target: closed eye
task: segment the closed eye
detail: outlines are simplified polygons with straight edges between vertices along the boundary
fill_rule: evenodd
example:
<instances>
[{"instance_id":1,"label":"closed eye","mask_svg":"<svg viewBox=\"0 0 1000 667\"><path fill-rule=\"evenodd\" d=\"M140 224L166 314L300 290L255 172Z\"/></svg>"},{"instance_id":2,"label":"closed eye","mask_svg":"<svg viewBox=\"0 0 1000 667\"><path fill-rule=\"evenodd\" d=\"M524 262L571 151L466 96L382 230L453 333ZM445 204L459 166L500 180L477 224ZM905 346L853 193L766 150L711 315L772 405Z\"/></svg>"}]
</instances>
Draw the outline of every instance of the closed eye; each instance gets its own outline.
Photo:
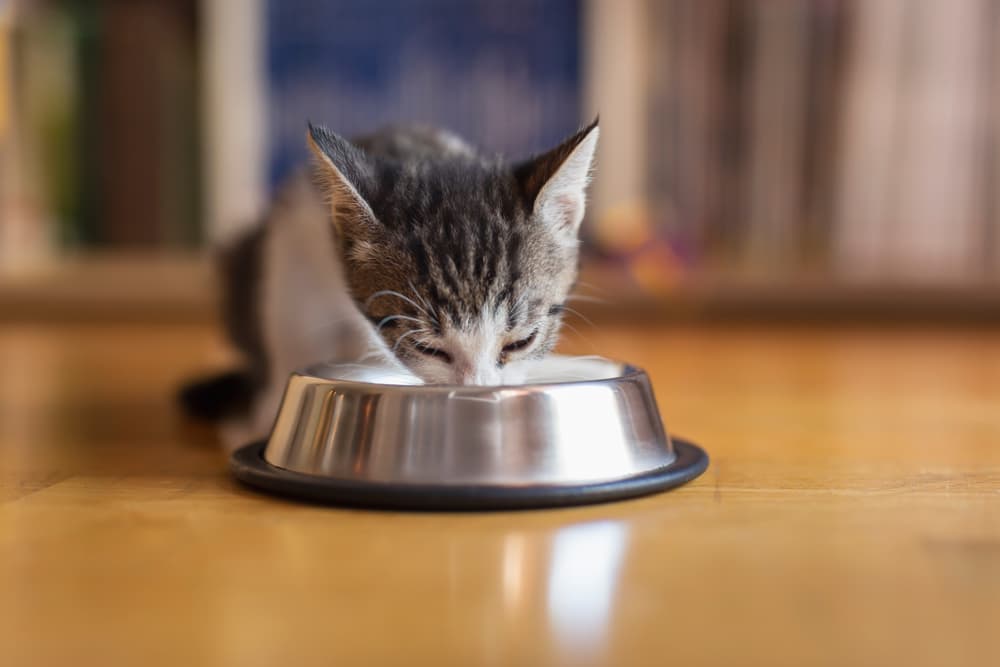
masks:
<instances>
[{"instance_id":1,"label":"closed eye","mask_svg":"<svg viewBox=\"0 0 1000 667\"><path fill-rule=\"evenodd\" d=\"M504 354L515 352L527 348L534 340L537 334L537 330L525 338L506 345L502 349Z\"/></svg>"},{"instance_id":2,"label":"closed eye","mask_svg":"<svg viewBox=\"0 0 1000 667\"><path fill-rule=\"evenodd\" d=\"M414 344L415 349L421 353L427 356L439 358L446 363L450 364L453 360L451 355L446 351L436 348L418 342Z\"/></svg>"}]
</instances>

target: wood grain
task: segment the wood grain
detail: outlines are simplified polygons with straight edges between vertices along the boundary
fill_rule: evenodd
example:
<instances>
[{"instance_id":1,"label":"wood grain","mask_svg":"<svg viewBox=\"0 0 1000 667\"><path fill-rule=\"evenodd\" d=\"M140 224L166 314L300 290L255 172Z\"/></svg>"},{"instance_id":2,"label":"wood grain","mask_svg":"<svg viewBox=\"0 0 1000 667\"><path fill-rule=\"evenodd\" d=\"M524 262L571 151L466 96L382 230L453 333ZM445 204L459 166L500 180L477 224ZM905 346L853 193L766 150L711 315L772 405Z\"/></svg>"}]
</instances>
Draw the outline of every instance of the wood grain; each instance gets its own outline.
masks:
<instances>
[{"instance_id":1,"label":"wood grain","mask_svg":"<svg viewBox=\"0 0 1000 667\"><path fill-rule=\"evenodd\" d=\"M170 393L182 378L222 359L221 345L207 325L5 325L0 331L0 641L4 665L475 665L1000 665L1000 355L998 331L967 329L579 326L565 350L621 357L648 368L669 429L704 445L713 458L709 471L693 484L663 495L608 505L553 511L482 514L422 514L338 510L263 497L232 483L210 432L185 423L173 410Z\"/></svg>"}]
</instances>

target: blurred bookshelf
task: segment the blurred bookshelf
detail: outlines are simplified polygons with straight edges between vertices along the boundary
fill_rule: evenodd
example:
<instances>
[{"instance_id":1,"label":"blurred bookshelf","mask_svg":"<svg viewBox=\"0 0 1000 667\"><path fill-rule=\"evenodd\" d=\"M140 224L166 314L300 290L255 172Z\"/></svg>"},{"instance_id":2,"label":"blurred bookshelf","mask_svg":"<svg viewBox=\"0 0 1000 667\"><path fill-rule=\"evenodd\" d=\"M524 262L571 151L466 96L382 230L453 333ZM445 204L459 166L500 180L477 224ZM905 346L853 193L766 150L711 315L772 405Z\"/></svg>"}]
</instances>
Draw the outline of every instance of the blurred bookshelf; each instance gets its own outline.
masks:
<instances>
[{"instance_id":1,"label":"blurred bookshelf","mask_svg":"<svg viewBox=\"0 0 1000 667\"><path fill-rule=\"evenodd\" d=\"M599 262L583 264L569 320L571 326L613 321L726 323L771 321L809 323L841 323L1000 324L1000 292L995 285L917 286L907 283L870 285L836 283L823 276L803 276L778 283L768 277L748 278L745 274L729 275L717 270L654 291L637 286L633 277L618 267ZM218 315L216 289L211 258L203 253L119 251L66 256L42 269L0 279L0 323L24 321L165 322L214 322Z\"/></svg>"},{"instance_id":2,"label":"blurred bookshelf","mask_svg":"<svg viewBox=\"0 0 1000 667\"><path fill-rule=\"evenodd\" d=\"M67 256L31 271L7 275L0 279L0 322L40 321L205 322L214 321L217 315L217 296L210 258L203 254L178 252L161 252L117 250L112 252L92 252Z\"/></svg>"},{"instance_id":3,"label":"blurred bookshelf","mask_svg":"<svg viewBox=\"0 0 1000 667\"><path fill-rule=\"evenodd\" d=\"M196 98L198 67L197 0L138 0L134 2L74 2L70 0L4 2L3 59L7 71L1 100L8 120L1 147L3 230L0 267L18 262L23 251L32 256L42 251L35 245L47 243L52 251L195 248L201 243L200 200L201 183Z\"/></svg>"},{"instance_id":4,"label":"blurred bookshelf","mask_svg":"<svg viewBox=\"0 0 1000 667\"><path fill-rule=\"evenodd\" d=\"M591 318L841 318L995 320L1000 316L1000 7L989 0L943 3L927 0L771 2L756 0L245 0L236 16L227 0L0 1L0 318L211 318L215 300L209 249L253 222L282 178L304 159L303 123L317 119L348 135L390 122L417 121L449 126L489 150L518 156L542 150L600 111L603 137L584 235L583 302L573 305Z\"/></svg>"}]
</instances>

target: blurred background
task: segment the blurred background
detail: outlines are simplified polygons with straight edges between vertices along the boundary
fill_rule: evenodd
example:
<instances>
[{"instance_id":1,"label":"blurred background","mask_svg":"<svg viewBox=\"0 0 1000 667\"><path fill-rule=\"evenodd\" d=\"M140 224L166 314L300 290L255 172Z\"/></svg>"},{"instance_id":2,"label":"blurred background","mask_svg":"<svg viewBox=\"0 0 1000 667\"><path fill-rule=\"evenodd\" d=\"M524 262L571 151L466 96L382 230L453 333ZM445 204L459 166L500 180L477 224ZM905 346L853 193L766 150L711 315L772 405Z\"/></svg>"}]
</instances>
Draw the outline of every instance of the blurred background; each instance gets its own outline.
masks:
<instances>
[{"instance_id":1,"label":"blurred background","mask_svg":"<svg viewBox=\"0 0 1000 667\"><path fill-rule=\"evenodd\" d=\"M393 122L416 121L447 126L488 150L521 157L554 144L599 112L603 131L585 233L584 292L597 298L590 311L687 317L730 316L998 317L1000 300L1000 4L987 0L802 0L92 0L0 0L0 314L199 316L211 311L213 299L208 250L254 221L283 177L304 159L304 123L317 120L347 135Z\"/></svg>"}]
</instances>

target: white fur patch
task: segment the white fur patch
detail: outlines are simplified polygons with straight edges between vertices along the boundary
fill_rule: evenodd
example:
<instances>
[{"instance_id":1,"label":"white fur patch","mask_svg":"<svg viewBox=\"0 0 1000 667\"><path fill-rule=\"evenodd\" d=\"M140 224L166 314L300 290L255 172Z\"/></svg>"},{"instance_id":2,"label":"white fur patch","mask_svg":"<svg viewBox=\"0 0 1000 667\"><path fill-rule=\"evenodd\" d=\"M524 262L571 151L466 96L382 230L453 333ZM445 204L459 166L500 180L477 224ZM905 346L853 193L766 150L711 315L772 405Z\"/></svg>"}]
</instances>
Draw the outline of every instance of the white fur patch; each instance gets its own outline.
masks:
<instances>
[{"instance_id":1,"label":"white fur patch","mask_svg":"<svg viewBox=\"0 0 1000 667\"><path fill-rule=\"evenodd\" d=\"M264 243L260 312L263 338L269 365L269 385L258 398L247 423L227 423L220 432L227 446L237 445L268 436L290 372L320 361L356 361L374 350L385 349L382 341L373 335L370 327L357 310L348 294L340 265L334 251L327 222L328 214L321 199L306 178L300 178L290 185L291 190L284 199L287 204L270 217Z\"/></svg>"}]
</instances>

